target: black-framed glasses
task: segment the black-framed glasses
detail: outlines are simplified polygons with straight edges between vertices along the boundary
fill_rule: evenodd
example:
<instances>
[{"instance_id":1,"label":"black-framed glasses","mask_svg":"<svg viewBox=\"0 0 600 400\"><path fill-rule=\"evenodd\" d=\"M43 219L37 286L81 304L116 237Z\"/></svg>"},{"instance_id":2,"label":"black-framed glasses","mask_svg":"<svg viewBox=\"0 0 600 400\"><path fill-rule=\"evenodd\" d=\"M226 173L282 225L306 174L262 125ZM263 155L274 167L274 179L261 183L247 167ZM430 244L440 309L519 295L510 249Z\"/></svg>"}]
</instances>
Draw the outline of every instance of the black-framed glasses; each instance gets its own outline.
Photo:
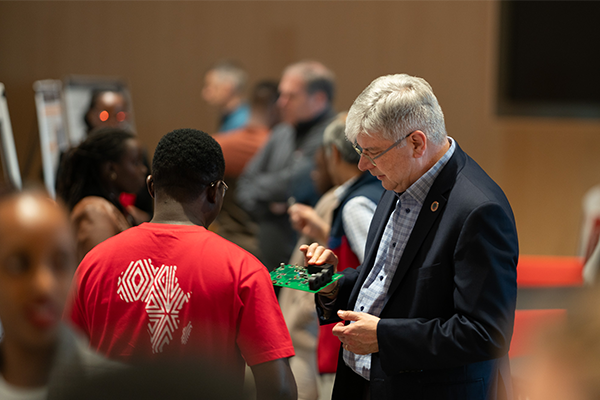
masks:
<instances>
[{"instance_id":1,"label":"black-framed glasses","mask_svg":"<svg viewBox=\"0 0 600 400\"><path fill-rule=\"evenodd\" d=\"M223 193L222 195L224 198L225 194L229 188L225 181L221 179L221 180L214 181L210 183L211 188L212 187L214 187L218 184L221 183L223 187Z\"/></svg>"},{"instance_id":2,"label":"black-framed glasses","mask_svg":"<svg viewBox=\"0 0 600 400\"><path fill-rule=\"evenodd\" d=\"M398 145L405 139L407 138L416 131L413 131L408 134L397 141L388 148L379 154L373 157L369 156L368 154L364 153L363 149L356 143L351 144L355 150L360 156L364 156L365 157L370 161L373 166L377 166L375 160L381 157L388 152Z\"/></svg>"}]
</instances>

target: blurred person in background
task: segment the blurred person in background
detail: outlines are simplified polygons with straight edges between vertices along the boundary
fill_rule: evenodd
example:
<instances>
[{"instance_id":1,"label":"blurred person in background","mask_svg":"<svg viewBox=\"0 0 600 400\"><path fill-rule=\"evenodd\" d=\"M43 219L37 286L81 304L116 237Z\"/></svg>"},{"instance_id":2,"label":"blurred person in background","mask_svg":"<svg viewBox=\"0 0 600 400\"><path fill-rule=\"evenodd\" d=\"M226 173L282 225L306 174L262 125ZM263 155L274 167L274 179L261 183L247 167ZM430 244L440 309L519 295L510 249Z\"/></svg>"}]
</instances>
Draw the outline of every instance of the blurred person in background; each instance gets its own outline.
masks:
<instances>
[{"instance_id":1,"label":"blurred person in background","mask_svg":"<svg viewBox=\"0 0 600 400\"><path fill-rule=\"evenodd\" d=\"M119 91L97 89L92 92L89 108L84 115L84 121L86 125L88 134L96 129L106 127L126 129L130 129L129 121L130 119L130 112L129 105L123 93Z\"/></svg>"},{"instance_id":2,"label":"blurred person in background","mask_svg":"<svg viewBox=\"0 0 600 400\"><path fill-rule=\"evenodd\" d=\"M339 262L336 269L340 272L347 268L356 268L364 259L364 250L369 226L383 189L378 180L367 171L362 171L357 167L360 157L345 136L346 113L341 113L325 130L323 138L323 147L328 173L337 188L334 192L337 205L333 211L332 219L327 221L320 217L311 207L301 204L292 205L289 210L292 225L299 231L309 233L323 242L338 256ZM333 325L322 325L318 334L317 356L319 379L319 399L326 399L331 397L340 346L340 342L331 332Z\"/></svg>"},{"instance_id":3,"label":"blurred person in background","mask_svg":"<svg viewBox=\"0 0 600 400\"><path fill-rule=\"evenodd\" d=\"M237 201L258 222L258 242L261 260L270 271L289 259L296 241L296 234L291 225L287 213L287 208L290 197L297 202L314 206L320 196L317 192L310 178L310 174L314 167L314 156L317 149L321 146L323 131L335 115L332 106L335 85L333 72L317 61L303 61L288 66L284 71L279 86L278 105L283 122L275 126L266 145L248 164L238 181Z\"/></svg>"},{"instance_id":4,"label":"blurred person in background","mask_svg":"<svg viewBox=\"0 0 600 400\"><path fill-rule=\"evenodd\" d=\"M220 114L220 119L217 132L226 132L244 127L248 123L250 116L250 108L245 99L245 92L248 80L246 71L239 63L228 60L224 60L213 65L206 73L204 77L204 85L201 92L204 100L210 105L216 108Z\"/></svg>"},{"instance_id":5,"label":"blurred person in background","mask_svg":"<svg viewBox=\"0 0 600 400\"><path fill-rule=\"evenodd\" d=\"M91 347L109 358L135 363L187 360L191 357L229 370L232 376L230 384L241 389L246 363L250 366L256 386L257 399L296 399L297 390L287 359L295 354L274 292L270 277L264 266L251 254L207 229L220 211L227 187L224 181L224 162L220 146L209 134L192 129L180 129L167 134L159 141L153 158L152 173L147 180L148 188L155 201L155 213L152 221L129 229L103 242L90 251L78 267L74 280L72 297L65 315L90 339Z\"/></svg>"},{"instance_id":6,"label":"blurred person in background","mask_svg":"<svg viewBox=\"0 0 600 400\"><path fill-rule=\"evenodd\" d=\"M19 193L5 194L0 197L0 316L4 325L4 338L0 344L0 399L33 399L60 398L71 385L78 383L96 373L105 372L116 365L93 353L82 339L61 322L62 313L76 266L74 240L66 211L46 195L39 192L26 191Z\"/></svg>"},{"instance_id":7,"label":"blurred person in background","mask_svg":"<svg viewBox=\"0 0 600 400\"><path fill-rule=\"evenodd\" d=\"M84 121L87 128L87 136L97 130L104 128L115 128L133 132L132 122L132 110L124 92L116 90L97 89L92 92L89 106L84 115ZM136 193L122 193L120 196L120 202L126 207L131 205L135 206L136 210L140 210L148 215L139 214L138 219L146 221L150 220L152 216L152 200L144 186ZM147 169L150 170L147 151L142 146L143 156L143 162Z\"/></svg>"},{"instance_id":8,"label":"blurred person in background","mask_svg":"<svg viewBox=\"0 0 600 400\"><path fill-rule=\"evenodd\" d=\"M257 225L245 211L240 207L236 199L238 177L242 172L246 165L252 158L267 142L271 128L280 121L278 108L276 104L278 96L278 87L275 81L262 81L257 83L253 90L250 101L251 110L249 122L245 127L230 131L213 135L214 139L220 144L225 162L225 177L229 187L230 195L225 197L222 209L216 220L214 229L218 234L242 247L253 254L258 256L258 249L256 239Z\"/></svg>"},{"instance_id":9,"label":"blurred person in background","mask_svg":"<svg viewBox=\"0 0 600 400\"><path fill-rule=\"evenodd\" d=\"M291 336L296 354L289 362L298 387L298 399L303 400L316 400L319 396L317 363L316 358L317 341L319 329L313 294L308 292L282 287L279 293L279 303ZM327 169L327 161L323 147L319 147L315 155L315 168L311 173L311 177L318 192L323 194L312 211L327 224L331 223L333 210L338 204L332 180ZM302 244L317 242L325 246L327 242L327 237L323 236L320 231L312 231L308 225L297 231L300 235L289 262L290 265L304 265L304 254L298 249ZM300 205L296 204L290 207L289 213Z\"/></svg>"},{"instance_id":10,"label":"blurred person in background","mask_svg":"<svg viewBox=\"0 0 600 400\"><path fill-rule=\"evenodd\" d=\"M118 201L121 192L135 193L143 187L148 172L143 162L142 150L136 136L132 133L115 128L104 128L92 134L78 146L68 151L63 158L61 165L61 174L58 178L57 187L57 194L64 201L71 213L71 220L74 226L77 243L77 256L80 261L89 250L106 239L122 231L143 221L138 219L141 214L134 206L125 207Z\"/></svg>"}]
</instances>

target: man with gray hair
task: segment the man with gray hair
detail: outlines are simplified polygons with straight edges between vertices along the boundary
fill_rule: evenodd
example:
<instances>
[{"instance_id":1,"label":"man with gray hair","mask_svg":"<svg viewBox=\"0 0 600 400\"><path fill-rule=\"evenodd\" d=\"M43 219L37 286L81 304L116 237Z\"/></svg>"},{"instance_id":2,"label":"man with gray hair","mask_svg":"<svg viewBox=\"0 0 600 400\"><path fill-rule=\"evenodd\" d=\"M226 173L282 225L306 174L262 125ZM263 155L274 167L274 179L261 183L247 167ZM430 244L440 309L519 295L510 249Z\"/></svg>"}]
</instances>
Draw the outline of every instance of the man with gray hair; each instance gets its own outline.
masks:
<instances>
[{"instance_id":1,"label":"man with gray hair","mask_svg":"<svg viewBox=\"0 0 600 400\"><path fill-rule=\"evenodd\" d=\"M248 78L245 69L239 64L233 61L225 60L217 63L210 68L206 73L204 77L204 86L202 90L202 96L205 101L212 106L216 107L221 115L217 132L225 132L244 127L248 122L250 115L250 108L245 99L245 92Z\"/></svg>"},{"instance_id":2,"label":"man with gray hair","mask_svg":"<svg viewBox=\"0 0 600 400\"><path fill-rule=\"evenodd\" d=\"M317 309L321 323L338 322L332 330L342 343L333 395L333 399L388 399L399 398L443 400L499 399L512 398L510 368L507 354L512 334L516 301L516 267L518 256L518 241L513 213L504 193L482 169L446 134L443 113L429 84L423 79L402 74L381 77L372 82L358 97L349 111L346 134L360 155L359 168L368 171L379 179L386 190L379 203L368 234L364 261L359 268L342 271L344 278L325 288L317 296ZM308 264L337 263L337 258L330 249L314 244L302 247Z\"/></svg>"},{"instance_id":3,"label":"man with gray hair","mask_svg":"<svg viewBox=\"0 0 600 400\"><path fill-rule=\"evenodd\" d=\"M283 122L275 126L265 147L251 160L238 180L237 196L239 203L258 223L258 243L260 260L271 270L289 259L295 245L296 235L290 224L287 214L288 199L293 198L297 202L314 206L319 196L310 178L310 173L314 167L314 154L322 143L323 131L335 115L332 108L335 84L333 73L318 61L302 61L286 67L280 81L278 105Z\"/></svg>"}]
</instances>

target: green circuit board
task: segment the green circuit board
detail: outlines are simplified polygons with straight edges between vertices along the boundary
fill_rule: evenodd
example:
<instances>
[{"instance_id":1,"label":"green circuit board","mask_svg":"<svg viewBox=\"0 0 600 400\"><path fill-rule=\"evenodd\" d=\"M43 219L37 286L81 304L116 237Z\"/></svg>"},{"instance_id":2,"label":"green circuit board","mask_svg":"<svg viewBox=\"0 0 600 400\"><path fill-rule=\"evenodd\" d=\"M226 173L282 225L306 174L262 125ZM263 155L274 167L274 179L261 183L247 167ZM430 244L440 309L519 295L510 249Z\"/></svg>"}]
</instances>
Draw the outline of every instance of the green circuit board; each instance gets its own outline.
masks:
<instances>
[{"instance_id":1,"label":"green circuit board","mask_svg":"<svg viewBox=\"0 0 600 400\"><path fill-rule=\"evenodd\" d=\"M282 264L277 268L270 272L271 278L273 285L283 287L314 293L334 282L343 276L342 274L334 274L332 265L326 264L322 266L314 266L306 267L295 265Z\"/></svg>"}]
</instances>

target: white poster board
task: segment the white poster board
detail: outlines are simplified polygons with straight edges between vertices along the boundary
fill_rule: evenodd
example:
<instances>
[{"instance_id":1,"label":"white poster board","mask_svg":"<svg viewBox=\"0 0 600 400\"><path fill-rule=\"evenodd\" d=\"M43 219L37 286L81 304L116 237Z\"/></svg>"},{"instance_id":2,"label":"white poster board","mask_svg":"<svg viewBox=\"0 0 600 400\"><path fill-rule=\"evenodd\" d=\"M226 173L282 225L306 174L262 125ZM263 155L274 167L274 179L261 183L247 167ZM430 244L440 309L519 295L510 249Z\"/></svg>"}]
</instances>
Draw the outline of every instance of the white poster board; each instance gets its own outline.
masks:
<instances>
[{"instance_id":1,"label":"white poster board","mask_svg":"<svg viewBox=\"0 0 600 400\"><path fill-rule=\"evenodd\" d=\"M0 85L0 159L1 157L5 181L13 187L17 189L22 189L22 183L15 144L8 109L3 82Z\"/></svg>"},{"instance_id":2,"label":"white poster board","mask_svg":"<svg viewBox=\"0 0 600 400\"><path fill-rule=\"evenodd\" d=\"M60 159L60 155L68 149L69 143L65 128L61 95L62 84L60 80L42 80L34 82L33 86L35 94L35 100L39 131L42 161L43 173L45 186L52 199L56 197L55 187L56 176Z\"/></svg>"},{"instance_id":3,"label":"white poster board","mask_svg":"<svg viewBox=\"0 0 600 400\"><path fill-rule=\"evenodd\" d=\"M75 146L85 139L87 133L87 129L84 118L89 107L93 92L101 90L109 90L123 93L129 108L127 124L124 128L135 132L135 127L132 100L126 81L117 77L85 76L77 75L72 75L63 78L63 98L65 110L67 134L71 145Z\"/></svg>"}]
</instances>

